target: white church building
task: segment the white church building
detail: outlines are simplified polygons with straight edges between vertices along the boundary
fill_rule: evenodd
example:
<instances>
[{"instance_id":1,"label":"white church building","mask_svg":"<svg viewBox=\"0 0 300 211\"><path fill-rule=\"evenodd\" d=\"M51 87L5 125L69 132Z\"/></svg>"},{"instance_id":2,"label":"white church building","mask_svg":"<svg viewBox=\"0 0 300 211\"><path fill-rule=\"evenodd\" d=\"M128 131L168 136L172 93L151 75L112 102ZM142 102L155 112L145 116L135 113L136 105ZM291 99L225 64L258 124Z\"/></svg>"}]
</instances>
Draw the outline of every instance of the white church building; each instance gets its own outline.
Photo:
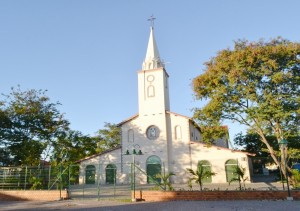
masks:
<instances>
[{"instance_id":1,"label":"white church building","mask_svg":"<svg viewBox=\"0 0 300 211\"><path fill-rule=\"evenodd\" d=\"M235 150L229 149L228 142L226 138L221 139L212 146L208 146L201 141L201 128L190 118L170 111L169 86L168 80L169 76L160 57L155 39L153 26L150 27L150 36L145 59L142 65L142 69L138 73L138 106L139 110L137 114L125 120L118 124L121 129L121 146L80 160L80 175L79 182L82 184L106 184L115 182L118 184L129 184L131 180L132 168L131 168L133 161L136 167L135 172L136 182L142 184L151 183L153 178L159 173L165 172L167 173L171 172L175 174L170 180L174 183L186 183L190 176L186 169L189 168L196 170L198 165L202 164L205 168L217 173L213 176L205 179L205 182L212 183L228 183L233 176L233 168L237 165L246 169L246 175L251 182L251 154Z\"/></svg>"}]
</instances>

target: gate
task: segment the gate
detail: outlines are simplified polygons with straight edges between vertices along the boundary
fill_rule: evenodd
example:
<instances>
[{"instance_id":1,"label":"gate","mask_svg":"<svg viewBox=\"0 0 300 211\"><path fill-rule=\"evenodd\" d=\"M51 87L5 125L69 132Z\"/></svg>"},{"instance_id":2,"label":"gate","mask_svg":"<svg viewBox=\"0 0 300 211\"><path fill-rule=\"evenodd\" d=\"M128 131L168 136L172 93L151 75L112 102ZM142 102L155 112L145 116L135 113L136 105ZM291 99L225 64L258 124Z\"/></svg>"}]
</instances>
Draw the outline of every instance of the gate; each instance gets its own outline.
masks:
<instances>
[{"instance_id":1,"label":"gate","mask_svg":"<svg viewBox=\"0 0 300 211\"><path fill-rule=\"evenodd\" d=\"M74 172L68 176L70 176L70 183L68 188L69 192L70 198L75 199L84 200L88 200L92 199L97 200L108 200L112 199L125 200L131 200L131 195L130 174L120 173L121 164L98 164L97 166L93 165L87 165L81 170L79 165L70 165L70 172ZM120 178L124 177L125 178L129 178L129 182L121 184ZM85 173L80 176L80 171ZM130 164L127 165L130 166Z\"/></svg>"}]
</instances>

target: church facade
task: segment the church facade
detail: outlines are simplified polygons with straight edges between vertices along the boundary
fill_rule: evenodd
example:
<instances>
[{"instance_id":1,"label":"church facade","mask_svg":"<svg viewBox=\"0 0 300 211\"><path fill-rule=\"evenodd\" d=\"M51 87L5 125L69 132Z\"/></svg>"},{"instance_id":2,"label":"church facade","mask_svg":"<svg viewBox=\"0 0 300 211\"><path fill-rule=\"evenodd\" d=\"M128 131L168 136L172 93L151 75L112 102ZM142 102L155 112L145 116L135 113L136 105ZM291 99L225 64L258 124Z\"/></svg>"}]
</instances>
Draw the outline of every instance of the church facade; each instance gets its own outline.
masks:
<instances>
[{"instance_id":1,"label":"church facade","mask_svg":"<svg viewBox=\"0 0 300 211\"><path fill-rule=\"evenodd\" d=\"M136 177L135 181L142 184L150 183L151 179L155 179L155 175L163 172L176 174L170 180L174 183L187 183L189 175L186 169L189 168L196 170L199 164L217 174L204 180L207 182L216 183L226 183L234 176L233 169L237 165L246 169L246 175L251 182L250 174L251 164L251 155L244 152L228 149L228 140L225 138L221 139L211 146L208 146L201 141L201 131L198 125L190 118L170 111L169 89L170 89L168 81L169 76L161 60L154 35L154 30L151 26L149 40L145 59L142 65L142 70L138 71L138 100L139 110L137 114L125 120L118 124L121 129L121 146L86 158L79 161L80 165L80 184L90 184L97 183L103 184L115 182L118 184L129 184L132 172L132 162L135 165Z\"/></svg>"}]
</instances>

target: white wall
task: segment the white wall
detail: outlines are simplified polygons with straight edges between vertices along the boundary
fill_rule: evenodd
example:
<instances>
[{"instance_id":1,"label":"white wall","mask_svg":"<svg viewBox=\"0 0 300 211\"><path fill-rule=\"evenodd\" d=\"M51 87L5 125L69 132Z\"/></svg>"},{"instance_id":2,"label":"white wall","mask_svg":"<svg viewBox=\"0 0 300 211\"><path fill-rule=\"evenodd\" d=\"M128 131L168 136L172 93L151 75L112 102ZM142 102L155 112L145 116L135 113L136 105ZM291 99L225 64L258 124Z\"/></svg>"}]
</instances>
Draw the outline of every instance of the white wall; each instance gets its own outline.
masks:
<instances>
[{"instance_id":1,"label":"white wall","mask_svg":"<svg viewBox=\"0 0 300 211\"><path fill-rule=\"evenodd\" d=\"M95 174L96 181L96 185L99 181L101 185L105 183L105 169L108 164L115 164L117 168L117 178L117 183L124 183L124 176L121 170L121 149L116 149L116 150L94 157L90 159L85 160L80 163L80 167L79 184L84 184L85 182L85 172L86 166L90 165L94 165L96 169L96 176Z\"/></svg>"},{"instance_id":2,"label":"white wall","mask_svg":"<svg viewBox=\"0 0 300 211\"><path fill-rule=\"evenodd\" d=\"M238 151L234 151L229 149L224 148L215 146L208 147L204 144L192 142L191 145L192 165L192 169L196 169L197 167L198 162L202 160L206 160L210 162L211 163L212 171L218 174L212 177L212 183L226 183L226 181L225 162L230 159L237 160L240 167L246 168L246 172L245 177L247 177L250 179L245 182L251 182L249 166L248 165L248 159L249 159L246 153Z\"/></svg>"}]
</instances>

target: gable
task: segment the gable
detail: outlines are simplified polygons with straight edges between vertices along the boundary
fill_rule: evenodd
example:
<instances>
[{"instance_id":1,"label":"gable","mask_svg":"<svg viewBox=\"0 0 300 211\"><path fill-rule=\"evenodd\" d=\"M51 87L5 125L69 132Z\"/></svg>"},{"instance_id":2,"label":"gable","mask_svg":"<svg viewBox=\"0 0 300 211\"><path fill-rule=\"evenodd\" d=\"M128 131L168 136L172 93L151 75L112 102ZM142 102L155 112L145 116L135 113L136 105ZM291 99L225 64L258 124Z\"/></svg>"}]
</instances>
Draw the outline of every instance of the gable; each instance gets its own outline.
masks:
<instances>
[{"instance_id":1,"label":"gable","mask_svg":"<svg viewBox=\"0 0 300 211\"><path fill-rule=\"evenodd\" d=\"M119 153L120 155L121 145L118 145L120 146L104 151L100 153L95 154L79 160L74 163L81 163L85 161L89 161L95 158L98 158L102 156L102 157L106 155L117 153Z\"/></svg>"}]
</instances>

